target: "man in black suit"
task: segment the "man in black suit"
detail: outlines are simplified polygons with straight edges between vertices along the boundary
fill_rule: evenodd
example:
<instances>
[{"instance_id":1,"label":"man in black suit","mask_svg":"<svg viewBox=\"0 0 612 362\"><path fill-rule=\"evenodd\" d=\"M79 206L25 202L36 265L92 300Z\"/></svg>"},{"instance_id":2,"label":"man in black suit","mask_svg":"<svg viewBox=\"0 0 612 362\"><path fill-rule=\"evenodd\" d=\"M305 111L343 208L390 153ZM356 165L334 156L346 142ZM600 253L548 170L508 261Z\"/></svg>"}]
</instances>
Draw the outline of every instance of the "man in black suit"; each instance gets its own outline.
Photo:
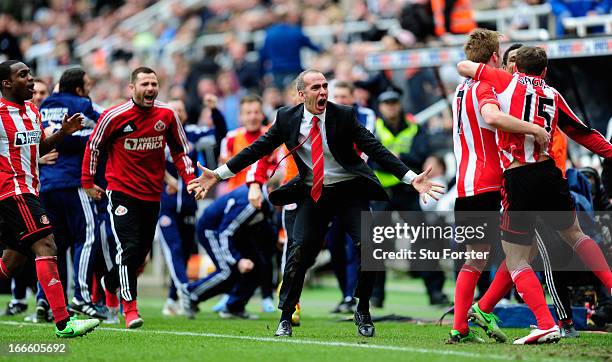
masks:
<instances>
[{"instance_id":1,"label":"man in black suit","mask_svg":"<svg viewBox=\"0 0 612 362\"><path fill-rule=\"evenodd\" d=\"M306 271L318 253L329 224L335 216L354 241L355 250L360 256L360 223L362 211L369 211L369 200L387 200L387 195L373 172L356 152L355 146L384 168L406 183L412 184L419 193L428 195L435 199L442 193L442 186L429 180L429 169L418 176L378 142L375 137L358 122L351 107L343 106L328 102L328 84L323 74L315 70L306 70L297 77L297 91L303 103L293 107L279 108L275 122L265 134L222 166L213 171L198 165L203 174L188 185L188 189L196 194L196 198L201 199L214 184L221 180L229 178L270 153L284 143L293 155L299 170L299 175L269 195L269 200L278 206L293 203L298 205L293 235L294 242L288 251L280 295L279 308L283 312L275 336L292 336L291 316L300 296ZM369 299L373 289L374 272L360 271L355 296L359 299L354 318L360 335L370 337L374 336L374 328L369 311Z\"/></svg>"}]
</instances>

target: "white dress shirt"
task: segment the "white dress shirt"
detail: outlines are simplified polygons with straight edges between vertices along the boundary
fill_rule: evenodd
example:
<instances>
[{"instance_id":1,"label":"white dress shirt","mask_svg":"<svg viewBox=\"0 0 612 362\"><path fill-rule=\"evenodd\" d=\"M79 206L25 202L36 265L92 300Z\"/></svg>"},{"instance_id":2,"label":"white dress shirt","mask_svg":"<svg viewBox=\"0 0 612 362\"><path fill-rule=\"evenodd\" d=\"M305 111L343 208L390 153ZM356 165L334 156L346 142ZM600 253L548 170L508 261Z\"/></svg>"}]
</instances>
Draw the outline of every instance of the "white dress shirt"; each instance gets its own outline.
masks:
<instances>
[{"instance_id":1,"label":"white dress shirt","mask_svg":"<svg viewBox=\"0 0 612 362\"><path fill-rule=\"evenodd\" d=\"M324 185L330 185L355 178L359 175L351 173L342 167L334 158L328 146L325 124L325 116L326 112L318 115L319 121L318 125L321 134L323 150L324 164ZM301 147L296 150L296 153L304 163L308 167L309 171L304 180L307 185L312 186L313 173L312 168L311 141L309 138ZM312 127L312 119L315 115L311 113L304 107L303 117L300 124L300 133L298 137L298 143L302 143L308 136ZM226 179L235 175L225 164L218 167L214 172L222 179ZM405 183L410 184L417 175L411 170L404 175L401 181Z\"/></svg>"},{"instance_id":2,"label":"white dress shirt","mask_svg":"<svg viewBox=\"0 0 612 362\"><path fill-rule=\"evenodd\" d=\"M330 150L327 140L325 121L325 117L326 111L316 117L320 118L318 124L322 140L324 164L324 177L323 184L328 185L352 179L357 177L357 175L349 172L342 167L334 158ZM312 145L311 139L308 139L301 147L296 150L297 154L304 163L310 169L304 180L307 185L311 186L313 178L311 149ZM302 143L309 135L313 124L313 119L314 115L304 108L304 112L302 120L300 124L300 133L298 137L298 143Z\"/></svg>"}]
</instances>

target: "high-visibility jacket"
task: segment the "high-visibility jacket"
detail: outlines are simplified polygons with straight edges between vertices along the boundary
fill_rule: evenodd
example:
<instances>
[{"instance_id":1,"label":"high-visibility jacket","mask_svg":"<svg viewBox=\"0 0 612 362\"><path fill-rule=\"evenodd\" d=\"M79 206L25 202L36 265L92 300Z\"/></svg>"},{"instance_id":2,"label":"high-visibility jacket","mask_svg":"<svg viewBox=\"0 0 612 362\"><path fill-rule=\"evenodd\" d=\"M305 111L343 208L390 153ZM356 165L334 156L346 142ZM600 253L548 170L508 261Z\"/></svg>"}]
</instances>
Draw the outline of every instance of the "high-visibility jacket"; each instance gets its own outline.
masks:
<instances>
[{"instance_id":1,"label":"high-visibility jacket","mask_svg":"<svg viewBox=\"0 0 612 362\"><path fill-rule=\"evenodd\" d=\"M468 33L478 26L474 20L474 15L470 0L457 0L452 9L450 16L450 29L446 29L444 13L445 5L445 0L432 0L431 4L435 27L435 33L437 36L441 36L449 32L456 34L463 34Z\"/></svg>"},{"instance_id":2,"label":"high-visibility jacket","mask_svg":"<svg viewBox=\"0 0 612 362\"><path fill-rule=\"evenodd\" d=\"M409 152L412 146L413 141L418 132L419 127L416 123L410 122L407 118L405 122L407 127L395 135L389 130L382 119L378 118L375 126L376 136L383 146L396 155ZM395 186L401 182L397 177L390 173L380 170L375 170L376 175L384 188Z\"/></svg>"}]
</instances>

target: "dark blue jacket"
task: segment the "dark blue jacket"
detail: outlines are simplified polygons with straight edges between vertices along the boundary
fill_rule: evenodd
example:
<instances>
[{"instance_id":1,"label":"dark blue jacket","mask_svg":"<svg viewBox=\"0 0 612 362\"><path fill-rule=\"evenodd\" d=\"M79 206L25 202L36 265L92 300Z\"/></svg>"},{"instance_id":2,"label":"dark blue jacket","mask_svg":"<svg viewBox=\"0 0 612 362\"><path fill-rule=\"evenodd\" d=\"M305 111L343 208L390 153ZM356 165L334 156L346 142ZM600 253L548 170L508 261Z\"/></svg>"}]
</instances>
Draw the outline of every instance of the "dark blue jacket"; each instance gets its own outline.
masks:
<instances>
[{"instance_id":1,"label":"dark blue jacket","mask_svg":"<svg viewBox=\"0 0 612 362\"><path fill-rule=\"evenodd\" d=\"M86 143L100 115L89 98L81 97L70 93L60 92L51 95L42 102L40 109L44 129L51 126L59 130L64 114L68 114L69 117L76 113L81 113L85 117L84 128L65 138L56 146L59 156L54 165L41 165L40 169L41 193L53 190L77 187L81 187L81 166Z\"/></svg>"},{"instance_id":2,"label":"dark blue jacket","mask_svg":"<svg viewBox=\"0 0 612 362\"><path fill-rule=\"evenodd\" d=\"M303 70L301 64L300 53L301 47L307 47L317 52L320 52L320 48L313 44L309 38L303 33L300 26L283 23L270 26L267 30L264 44L260 52L262 64L265 66L266 62L270 62L268 66L264 68L267 72L276 73L298 73Z\"/></svg>"}]
</instances>

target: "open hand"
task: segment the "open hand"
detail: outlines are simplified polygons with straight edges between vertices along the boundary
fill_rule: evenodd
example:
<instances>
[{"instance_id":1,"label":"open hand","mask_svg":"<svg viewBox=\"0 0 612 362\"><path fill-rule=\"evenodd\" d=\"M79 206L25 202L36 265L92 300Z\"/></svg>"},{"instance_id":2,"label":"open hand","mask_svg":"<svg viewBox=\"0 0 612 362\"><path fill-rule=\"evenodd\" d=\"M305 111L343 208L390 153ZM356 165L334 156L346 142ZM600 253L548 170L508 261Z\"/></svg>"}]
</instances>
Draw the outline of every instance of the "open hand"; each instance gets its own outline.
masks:
<instances>
[{"instance_id":1,"label":"open hand","mask_svg":"<svg viewBox=\"0 0 612 362\"><path fill-rule=\"evenodd\" d=\"M240 273L243 274L247 273L253 270L254 266L254 264L252 260L243 258L238 261L237 266Z\"/></svg>"},{"instance_id":2,"label":"open hand","mask_svg":"<svg viewBox=\"0 0 612 362\"><path fill-rule=\"evenodd\" d=\"M533 135L535 139L535 142L540 146L540 150L545 151L549 148L548 147L551 137L550 139L550 134L545 130L546 129L535 124L533 124L535 128L535 132Z\"/></svg>"},{"instance_id":3,"label":"open hand","mask_svg":"<svg viewBox=\"0 0 612 362\"><path fill-rule=\"evenodd\" d=\"M61 130L65 135L70 135L79 130L83 128L82 123L84 119L83 115L79 113L75 113L70 118L66 113L64 116L62 121Z\"/></svg>"},{"instance_id":4,"label":"open hand","mask_svg":"<svg viewBox=\"0 0 612 362\"><path fill-rule=\"evenodd\" d=\"M202 172L200 176L189 182L187 186L188 192L194 194L195 200L200 200L204 198L207 194L210 189L219 181L216 174L212 170L208 169L203 166L198 162L197 165Z\"/></svg>"},{"instance_id":5,"label":"open hand","mask_svg":"<svg viewBox=\"0 0 612 362\"><path fill-rule=\"evenodd\" d=\"M38 162L42 165L42 164L47 165L51 165L55 164L59 156L59 154L55 149L50 152L40 157Z\"/></svg>"},{"instance_id":6,"label":"open hand","mask_svg":"<svg viewBox=\"0 0 612 362\"><path fill-rule=\"evenodd\" d=\"M427 203L425 195L428 195L437 201L444 192L444 185L434 182L430 180L429 175L433 168L430 165L426 170L417 176L412 182L412 186L421 194L421 198L424 203Z\"/></svg>"},{"instance_id":7,"label":"open hand","mask_svg":"<svg viewBox=\"0 0 612 362\"><path fill-rule=\"evenodd\" d=\"M102 188L96 185L95 185L91 188L86 188L85 191L88 196L94 200L98 201L101 200L102 196L105 192Z\"/></svg>"}]
</instances>

